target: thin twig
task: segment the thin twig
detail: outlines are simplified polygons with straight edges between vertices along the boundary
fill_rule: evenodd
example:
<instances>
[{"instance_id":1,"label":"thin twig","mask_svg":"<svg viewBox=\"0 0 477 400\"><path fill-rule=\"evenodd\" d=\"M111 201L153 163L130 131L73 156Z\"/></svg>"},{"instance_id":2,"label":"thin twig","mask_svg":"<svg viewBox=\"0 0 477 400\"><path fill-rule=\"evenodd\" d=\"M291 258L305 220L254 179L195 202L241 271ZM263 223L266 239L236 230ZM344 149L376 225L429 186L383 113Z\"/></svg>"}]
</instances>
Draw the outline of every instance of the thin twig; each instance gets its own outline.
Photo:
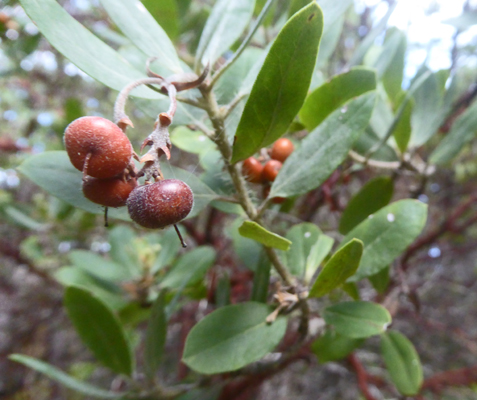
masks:
<instances>
[{"instance_id":1,"label":"thin twig","mask_svg":"<svg viewBox=\"0 0 477 400\"><path fill-rule=\"evenodd\" d=\"M213 76L209 85L209 88L213 88L213 87L218 80L229 67L235 62L245 49L251 40L257 30L261 24L265 16L272 4L274 0L268 0L257 18L254 25L249 32L240 46L231 58L224 64L219 68Z\"/></svg>"},{"instance_id":2,"label":"thin twig","mask_svg":"<svg viewBox=\"0 0 477 400\"><path fill-rule=\"evenodd\" d=\"M357 376L358 385L362 393L366 400L376 400L369 390L368 385L368 375L365 369L358 358L353 352L347 358L349 362L355 371Z\"/></svg>"}]
</instances>

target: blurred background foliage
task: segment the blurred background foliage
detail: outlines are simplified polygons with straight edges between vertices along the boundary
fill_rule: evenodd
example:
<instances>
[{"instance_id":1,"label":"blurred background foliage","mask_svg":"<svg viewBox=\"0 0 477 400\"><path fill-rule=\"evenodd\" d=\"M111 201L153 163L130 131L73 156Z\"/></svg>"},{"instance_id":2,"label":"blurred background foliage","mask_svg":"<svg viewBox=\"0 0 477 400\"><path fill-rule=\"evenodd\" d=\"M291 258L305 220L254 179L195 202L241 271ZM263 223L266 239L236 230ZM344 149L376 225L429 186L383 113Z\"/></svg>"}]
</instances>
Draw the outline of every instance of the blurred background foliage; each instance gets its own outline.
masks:
<instances>
[{"instance_id":1,"label":"blurred background foliage","mask_svg":"<svg viewBox=\"0 0 477 400\"><path fill-rule=\"evenodd\" d=\"M177 350L194 321L207 310L207 302L223 305L248 299L253 272L261 260L259 246L236 234L238 225L233 213L240 213L233 205L220 203L184 223L183 231L193 250L184 253L171 230L157 233L145 232L128 223L112 220L111 229L104 229L101 216L82 211L44 192L15 169L33 154L63 149L62 132L71 121L86 114L111 118L116 92L93 80L48 44L17 2L4 0L0 2L0 257L0 399L78 399L83 398L3 358L9 353L20 352L48 360L78 378L108 383L109 374L94 363L73 333L61 307L62 284L85 285L118 312L129 333L149 315L139 306L148 299L149 274L159 274L164 286L175 290L168 312L173 318L168 346ZM417 94L408 107L420 106L419 96L436 96L440 107L427 103L419 121L412 121L410 109L398 131L411 135L409 125L421 124L419 132L426 129L426 113L437 113L443 103L448 102L448 114L444 115L434 136L403 138L423 145L415 150L426 161L456 120L473 104L477 91L477 3L470 1L463 3L460 15L443 22L452 28L444 62L437 63L435 53L443 41L418 42L407 32L386 24L398 2L392 1L351 2L346 14L336 16L323 43L310 90L316 88L335 75L357 64L377 68L383 102L371 123L376 132L386 115L397 111L411 84L431 67L435 86ZM427 374L476 364L477 312L475 260L477 231L470 223L469 228L429 243L419 254L420 266L408 280L411 291L397 320L418 348ZM456 205L465 196L475 195L477 169L475 127L451 164L445 160L430 182L416 182L403 176L396 188L396 198L414 195L430 205L430 227L440 224L442 211ZM313 221L326 232L336 232L343 206L376 172L366 168L349 173L335 173L323 186L305 196L273 207L281 216L274 222L282 234L292 222ZM183 61L191 65L201 33L214 2L205 0L143 0L145 6L169 35ZM323 399L357 398L356 386L349 387L350 372L342 364L332 363L316 378L317 365L305 374L296 366L278 381L265 382L259 398L315 398L311 393L323 393ZM73 0L59 2L71 15L142 71L146 57L125 37L96 0ZM234 86L234 74L245 75L261 50L267 46L289 16L308 2L277 0L248 52L244 54L228 81L219 82L219 102L227 103L239 89ZM227 193L227 185L215 158L202 148L189 149L183 135L172 133L174 164L201 176L210 187ZM136 126L128 135L137 150L153 123L147 105L137 101L129 110ZM184 365L177 367L177 353L169 352L162 371L166 379L186 376ZM375 356L376 343L371 340L361 354L368 368L379 375L381 367ZM435 398L477 399L471 386L442 392ZM369 129L359 142L356 149L364 153L377 141L376 133ZM395 161L396 154L384 145L374 158ZM425 13L429 18L438 13L444 2L428 2ZM295 139L301 139L303 125L298 120L289 128ZM333 1L322 0L326 18L333 18ZM420 306L429 318L424 321L412 311ZM100 258L104 266L100 271L90 268ZM421 290L422 299L412 298L414 286ZM257 0L255 16L266 1ZM186 268L193 259L194 272ZM428 329L433 339L421 334ZM123 383L119 380L112 383L120 388ZM281 397L274 385L282 388ZM294 204L296 211L287 214Z\"/></svg>"}]
</instances>

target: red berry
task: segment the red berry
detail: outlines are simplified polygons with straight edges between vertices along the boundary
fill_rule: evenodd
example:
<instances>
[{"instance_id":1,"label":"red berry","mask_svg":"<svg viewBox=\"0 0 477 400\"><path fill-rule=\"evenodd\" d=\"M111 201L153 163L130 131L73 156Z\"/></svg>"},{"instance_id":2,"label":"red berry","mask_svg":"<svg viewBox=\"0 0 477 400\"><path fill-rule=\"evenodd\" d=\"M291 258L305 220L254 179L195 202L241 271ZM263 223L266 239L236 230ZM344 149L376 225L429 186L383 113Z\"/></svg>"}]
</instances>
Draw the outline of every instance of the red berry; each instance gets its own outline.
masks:
<instances>
[{"instance_id":1,"label":"red berry","mask_svg":"<svg viewBox=\"0 0 477 400\"><path fill-rule=\"evenodd\" d=\"M188 185L182 181L175 179L169 179L156 182L152 184L140 186L134 189L129 196L127 203L129 214L132 220L144 227L152 229L158 229L177 223L186 217L190 212L193 206L193 195L192 191Z\"/></svg>"},{"instance_id":2,"label":"red berry","mask_svg":"<svg viewBox=\"0 0 477 400\"><path fill-rule=\"evenodd\" d=\"M262 183L262 175L263 167L261 163L254 157L250 157L243 161L242 168L242 172L246 180L253 183Z\"/></svg>"},{"instance_id":3,"label":"red berry","mask_svg":"<svg viewBox=\"0 0 477 400\"><path fill-rule=\"evenodd\" d=\"M279 161L283 163L294 150L294 146L290 139L284 138L279 138L273 145L271 151L271 155L270 153L271 158Z\"/></svg>"},{"instance_id":4,"label":"red berry","mask_svg":"<svg viewBox=\"0 0 477 400\"><path fill-rule=\"evenodd\" d=\"M268 181L273 182L278 174L278 173L282 166L282 162L275 160L269 160L265 165L262 172L262 179Z\"/></svg>"},{"instance_id":5,"label":"red berry","mask_svg":"<svg viewBox=\"0 0 477 400\"><path fill-rule=\"evenodd\" d=\"M81 171L84 170L86 157L90 154L85 174L102 179L115 177L123 172L130 162L132 154L132 147L128 138L120 128L112 122L102 117L86 116L77 119L68 125L65 131L64 138L65 146L70 160L74 167Z\"/></svg>"},{"instance_id":6,"label":"red berry","mask_svg":"<svg viewBox=\"0 0 477 400\"><path fill-rule=\"evenodd\" d=\"M86 198L95 203L108 207L120 207L125 206L128 198L131 192L137 185L137 181L134 177L126 181L120 176L112 178L100 179L88 176L83 181L83 193Z\"/></svg>"}]
</instances>

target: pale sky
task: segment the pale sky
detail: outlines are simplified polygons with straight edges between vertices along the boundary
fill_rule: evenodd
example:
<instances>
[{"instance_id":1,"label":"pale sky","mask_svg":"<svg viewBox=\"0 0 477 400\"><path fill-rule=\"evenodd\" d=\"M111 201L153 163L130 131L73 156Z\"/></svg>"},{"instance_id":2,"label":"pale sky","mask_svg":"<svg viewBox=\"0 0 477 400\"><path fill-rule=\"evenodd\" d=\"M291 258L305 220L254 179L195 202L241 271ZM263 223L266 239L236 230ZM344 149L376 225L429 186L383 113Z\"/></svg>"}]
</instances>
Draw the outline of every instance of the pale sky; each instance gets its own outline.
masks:
<instances>
[{"instance_id":1,"label":"pale sky","mask_svg":"<svg viewBox=\"0 0 477 400\"><path fill-rule=\"evenodd\" d=\"M409 42L405 75L409 78L414 75L418 67L427 59L427 65L433 70L445 69L450 67L450 54L453 44L453 36L456 32L455 28L441 21L461 15L466 0L397 0L397 6L390 18L389 25L395 26L407 33ZM374 16L376 22L384 16L388 8L387 3L381 0L355 0L355 8L357 12L361 12L365 6L375 7ZM459 35L458 43L462 45L477 40L477 24ZM469 0L470 6L477 7L477 0ZM477 57L473 57L469 62L477 63ZM426 10L431 10L431 6L434 12L426 14Z\"/></svg>"}]
</instances>

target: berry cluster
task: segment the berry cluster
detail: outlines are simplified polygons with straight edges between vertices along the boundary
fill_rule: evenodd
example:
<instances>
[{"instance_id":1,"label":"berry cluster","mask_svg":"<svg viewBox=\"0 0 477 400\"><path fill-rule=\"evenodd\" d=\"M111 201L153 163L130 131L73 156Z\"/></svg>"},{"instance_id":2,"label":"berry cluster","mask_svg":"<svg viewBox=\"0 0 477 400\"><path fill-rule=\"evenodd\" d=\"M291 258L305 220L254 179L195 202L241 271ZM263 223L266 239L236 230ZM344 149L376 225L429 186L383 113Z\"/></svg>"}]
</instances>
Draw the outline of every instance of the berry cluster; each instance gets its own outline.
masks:
<instances>
[{"instance_id":1,"label":"berry cluster","mask_svg":"<svg viewBox=\"0 0 477 400\"><path fill-rule=\"evenodd\" d=\"M74 167L83 172L83 195L93 202L108 207L121 207L127 205L131 219L143 227L155 229L161 228L178 223L188 215L193 205L193 194L189 186L183 182L175 179L162 180L139 186L137 180L138 174L132 160L134 154L132 146L127 136L116 124L104 118L88 116L75 120L66 128L64 138L65 146L70 160Z\"/></svg>"},{"instance_id":2,"label":"berry cluster","mask_svg":"<svg viewBox=\"0 0 477 400\"><path fill-rule=\"evenodd\" d=\"M281 138L274 142L274 143L270 150L266 151L258 158L250 157L245 160L242 165L242 172L246 180L252 183L263 184L263 195L266 199L270 190L270 183L274 181L284 162L294 150L294 146L290 139L285 138ZM275 203L281 203L286 199L277 197L272 200Z\"/></svg>"},{"instance_id":3,"label":"berry cluster","mask_svg":"<svg viewBox=\"0 0 477 400\"><path fill-rule=\"evenodd\" d=\"M83 190L84 196L95 203L105 206L105 221L107 226L107 207L116 207L127 206L131 219L141 226L152 229L159 229L173 224L184 248L186 246L176 225L189 214L193 206L193 192L187 184L177 179L164 179L160 167L160 158L163 154L169 160L171 145L168 129L172 122L177 106L176 92L197 87L203 83L207 77L209 70L208 65L200 76L190 73L175 75L165 78L151 71L149 64L156 59L152 58L147 61L146 70L148 77L133 81L121 90L114 105L114 122L98 117L83 117L74 121L66 128L64 138L66 149L72 165L83 173ZM126 102L131 91L141 85L159 85L159 91L170 98L169 111L160 113L155 121L153 131L144 141L141 147L141 152L146 146L150 146L149 151L140 159L134 151L130 142L125 133L128 126L134 126L125 112ZM144 164L140 171L136 170L133 158ZM141 177L145 177L145 184L140 186L136 180Z\"/></svg>"}]
</instances>

